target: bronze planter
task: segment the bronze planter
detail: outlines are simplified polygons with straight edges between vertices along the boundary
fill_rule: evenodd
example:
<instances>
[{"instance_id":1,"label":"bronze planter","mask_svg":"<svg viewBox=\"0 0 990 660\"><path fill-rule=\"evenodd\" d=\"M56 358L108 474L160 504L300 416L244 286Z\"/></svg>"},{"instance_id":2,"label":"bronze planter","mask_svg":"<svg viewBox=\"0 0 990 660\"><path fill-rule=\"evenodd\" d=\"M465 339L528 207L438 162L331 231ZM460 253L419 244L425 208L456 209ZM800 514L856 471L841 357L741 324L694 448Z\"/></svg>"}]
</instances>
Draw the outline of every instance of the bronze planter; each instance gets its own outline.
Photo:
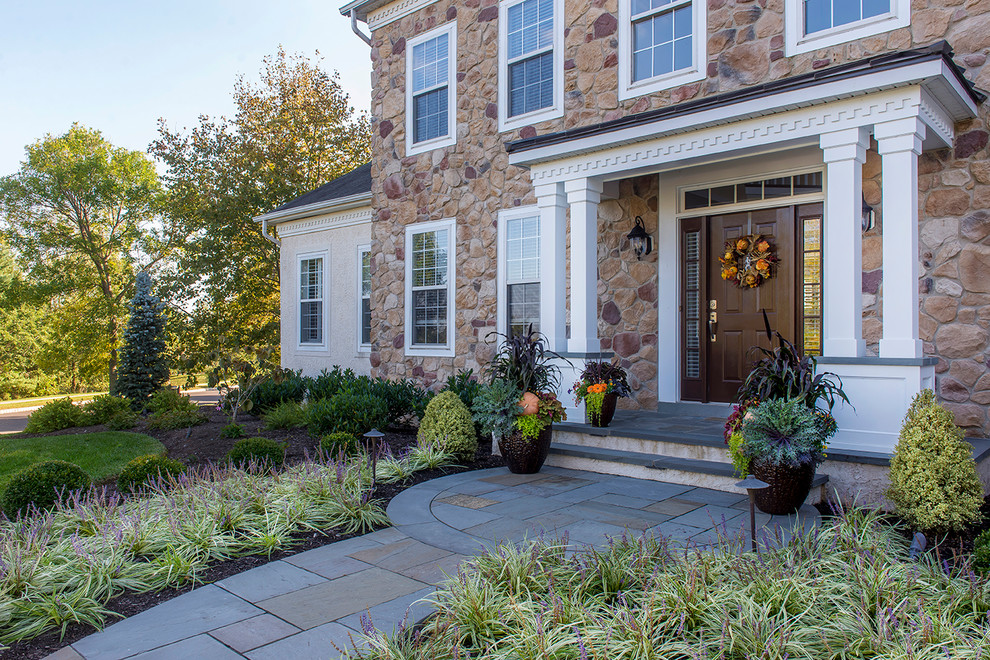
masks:
<instances>
[{"instance_id":1,"label":"bronze planter","mask_svg":"<svg viewBox=\"0 0 990 660\"><path fill-rule=\"evenodd\" d=\"M594 427L607 427L612 420L615 413L618 394L613 391L604 395L602 406L600 411L596 416L587 411L587 404L586 407L586 417L589 424Z\"/></svg>"},{"instance_id":2,"label":"bronze planter","mask_svg":"<svg viewBox=\"0 0 990 660\"><path fill-rule=\"evenodd\" d=\"M506 462L509 471L516 474L533 474L538 473L547 458L552 436L552 425L547 425L535 439L524 439L521 431L517 429L511 435L498 438L498 444L499 450Z\"/></svg>"},{"instance_id":3,"label":"bronze planter","mask_svg":"<svg viewBox=\"0 0 990 660\"><path fill-rule=\"evenodd\" d=\"M750 473L758 479L767 483L770 487L755 491L755 502L760 511L773 515L789 515L797 512L803 504L810 492L815 473L815 463L800 466L796 468L784 465L778 465L754 458L750 466Z\"/></svg>"}]
</instances>

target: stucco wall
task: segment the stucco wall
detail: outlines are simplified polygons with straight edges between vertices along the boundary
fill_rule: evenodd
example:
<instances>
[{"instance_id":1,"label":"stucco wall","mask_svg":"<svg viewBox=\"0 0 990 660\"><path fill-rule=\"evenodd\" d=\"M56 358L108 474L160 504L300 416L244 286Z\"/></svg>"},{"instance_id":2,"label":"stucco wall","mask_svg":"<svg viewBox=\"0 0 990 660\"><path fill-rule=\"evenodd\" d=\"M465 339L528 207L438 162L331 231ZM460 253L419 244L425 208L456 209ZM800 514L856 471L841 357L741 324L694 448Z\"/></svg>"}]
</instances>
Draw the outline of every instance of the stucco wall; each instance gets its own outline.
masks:
<instances>
[{"instance_id":1,"label":"stucco wall","mask_svg":"<svg viewBox=\"0 0 990 660\"><path fill-rule=\"evenodd\" d=\"M283 367L300 370L306 375L316 375L323 369L338 365L351 368L358 374L370 374L369 352L358 353L358 246L371 244L371 225L367 223L282 237L280 253L281 301L281 359ZM299 271L298 258L300 254L318 253L326 251L325 272L325 349L303 348L299 346ZM284 232L314 219L307 219L283 224L279 229Z\"/></svg>"}]
</instances>

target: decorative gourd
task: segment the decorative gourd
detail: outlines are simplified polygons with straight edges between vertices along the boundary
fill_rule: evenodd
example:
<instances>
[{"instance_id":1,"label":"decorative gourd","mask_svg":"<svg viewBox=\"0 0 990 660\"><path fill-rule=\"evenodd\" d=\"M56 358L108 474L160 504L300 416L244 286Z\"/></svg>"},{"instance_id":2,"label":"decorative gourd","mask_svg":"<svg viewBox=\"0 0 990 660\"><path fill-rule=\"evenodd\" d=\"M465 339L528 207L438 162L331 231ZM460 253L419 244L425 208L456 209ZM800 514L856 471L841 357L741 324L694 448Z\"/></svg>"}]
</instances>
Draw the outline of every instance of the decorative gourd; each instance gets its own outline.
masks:
<instances>
[{"instance_id":1,"label":"decorative gourd","mask_svg":"<svg viewBox=\"0 0 990 660\"><path fill-rule=\"evenodd\" d=\"M522 410L521 415L531 415L538 412L540 399L534 392L525 392L520 400L519 405Z\"/></svg>"}]
</instances>

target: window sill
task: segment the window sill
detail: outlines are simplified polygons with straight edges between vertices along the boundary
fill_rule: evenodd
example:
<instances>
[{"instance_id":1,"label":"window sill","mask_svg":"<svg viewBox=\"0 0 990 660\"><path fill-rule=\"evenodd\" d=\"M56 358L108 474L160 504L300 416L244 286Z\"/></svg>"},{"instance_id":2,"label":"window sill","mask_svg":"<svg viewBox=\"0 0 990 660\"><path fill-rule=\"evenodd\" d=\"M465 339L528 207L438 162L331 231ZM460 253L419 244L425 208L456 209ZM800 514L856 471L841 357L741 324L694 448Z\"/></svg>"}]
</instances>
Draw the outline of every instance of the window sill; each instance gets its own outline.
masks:
<instances>
[{"instance_id":1,"label":"window sill","mask_svg":"<svg viewBox=\"0 0 990 660\"><path fill-rule=\"evenodd\" d=\"M405 356L410 357L454 357L454 350L452 347L440 346L415 346L410 346L405 349Z\"/></svg>"},{"instance_id":2,"label":"window sill","mask_svg":"<svg viewBox=\"0 0 990 660\"><path fill-rule=\"evenodd\" d=\"M499 128L499 132L507 132L544 121L555 119L563 117L563 110L559 107L555 105L550 107L511 117L500 117Z\"/></svg>"},{"instance_id":3,"label":"window sill","mask_svg":"<svg viewBox=\"0 0 990 660\"><path fill-rule=\"evenodd\" d=\"M835 46L841 44L878 35L897 29L908 27L910 23L909 11L884 15L862 20L857 22L802 36L802 31L799 25L787 25L786 33L785 56L793 56ZM897 4L894 0L891 4Z\"/></svg>"},{"instance_id":4,"label":"window sill","mask_svg":"<svg viewBox=\"0 0 990 660\"><path fill-rule=\"evenodd\" d=\"M298 344L297 342L296 349L297 351L308 352L328 352L329 349L325 343L321 344Z\"/></svg>"},{"instance_id":5,"label":"window sill","mask_svg":"<svg viewBox=\"0 0 990 660\"><path fill-rule=\"evenodd\" d=\"M411 156L431 151L440 148L456 145L456 138L447 136L442 137L418 143L407 142L406 155Z\"/></svg>"},{"instance_id":6,"label":"window sill","mask_svg":"<svg viewBox=\"0 0 990 660\"><path fill-rule=\"evenodd\" d=\"M619 96L620 101L628 100L648 94L670 89L704 79L705 75L702 71L693 69L668 74L662 77L652 78L627 85L620 85ZM628 65L624 69L628 68Z\"/></svg>"}]
</instances>

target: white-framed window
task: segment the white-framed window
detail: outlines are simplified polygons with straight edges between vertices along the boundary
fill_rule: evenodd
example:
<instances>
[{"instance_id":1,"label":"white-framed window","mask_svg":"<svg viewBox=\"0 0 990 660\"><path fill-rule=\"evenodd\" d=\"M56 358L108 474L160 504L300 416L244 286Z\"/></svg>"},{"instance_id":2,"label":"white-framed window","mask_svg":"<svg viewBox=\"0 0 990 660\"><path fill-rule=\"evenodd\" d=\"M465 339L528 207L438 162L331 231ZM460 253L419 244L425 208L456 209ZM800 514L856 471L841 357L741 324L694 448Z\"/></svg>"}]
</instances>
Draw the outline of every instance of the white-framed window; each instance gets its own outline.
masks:
<instances>
[{"instance_id":1,"label":"white-framed window","mask_svg":"<svg viewBox=\"0 0 990 660\"><path fill-rule=\"evenodd\" d=\"M407 47L406 70L406 113L407 155L456 144L456 24L452 22L410 40Z\"/></svg>"},{"instance_id":2,"label":"white-framed window","mask_svg":"<svg viewBox=\"0 0 990 660\"><path fill-rule=\"evenodd\" d=\"M357 326L358 352L367 352L371 350L371 288L372 284L371 269L371 250L369 245L362 245L357 247L357 274L358 292Z\"/></svg>"},{"instance_id":3,"label":"white-framed window","mask_svg":"<svg viewBox=\"0 0 990 660\"><path fill-rule=\"evenodd\" d=\"M561 23L563 11L563 0L502 0L499 9L499 129L505 131L563 115L563 56Z\"/></svg>"},{"instance_id":4,"label":"white-framed window","mask_svg":"<svg viewBox=\"0 0 990 660\"><path fill-rule=\"evenodd\" d=\"M454 257L455 223L453 219L432 222L419 223L407 227L405 236L406 276L405 304L406 308L405 350L408 355L454 356Z\"/></svg>"},{"instance_id":5,"label":"white-framed window","mask_svg":"<svg viewBox=\"0 0 990 660\"><path fill-rule=\"evenodd\" d=\"M326 307L324 300L327 266L325 252L298 254L299 294L299 320L298 347L311 349L326 348Z\"/></svg>"},{"instance_id":6,"label":"white-framed window","mask_svg":"<svg viewBox=\"0 0 990 660\"><path fill-rule=\"evenodd\" d=\"M498 315L497 328L499 332L511 336L517 333L526 333L531 327L534 332L540 332L541 273L540 264L541 236L540 213L538 207L524 207L500 212L498 226L498 265L497 269L498 301Z\"/></svg>"},{"instance_id":7,"label":"white-framed window","mask_svg":"<svg viewBox=\"0 0 990 660\"><path fill-rule=\"evenodd\" d=\"M789 56L808 52L872 36L910 25L911 0L785 0L785 54Z\"/></svg>"},{"instance_id":8,"label":"white-framed window","mask_svg":"<svg viewBox=\"0 0 990 660\"><path fill-rule=\"evenodd\" d=\"M700 0L619 0L619 29L620 59L619 63L620 99L626 99L696 81L704 78L707 54L707 32L706 5Z\"/></svg>"}]
</instances>

